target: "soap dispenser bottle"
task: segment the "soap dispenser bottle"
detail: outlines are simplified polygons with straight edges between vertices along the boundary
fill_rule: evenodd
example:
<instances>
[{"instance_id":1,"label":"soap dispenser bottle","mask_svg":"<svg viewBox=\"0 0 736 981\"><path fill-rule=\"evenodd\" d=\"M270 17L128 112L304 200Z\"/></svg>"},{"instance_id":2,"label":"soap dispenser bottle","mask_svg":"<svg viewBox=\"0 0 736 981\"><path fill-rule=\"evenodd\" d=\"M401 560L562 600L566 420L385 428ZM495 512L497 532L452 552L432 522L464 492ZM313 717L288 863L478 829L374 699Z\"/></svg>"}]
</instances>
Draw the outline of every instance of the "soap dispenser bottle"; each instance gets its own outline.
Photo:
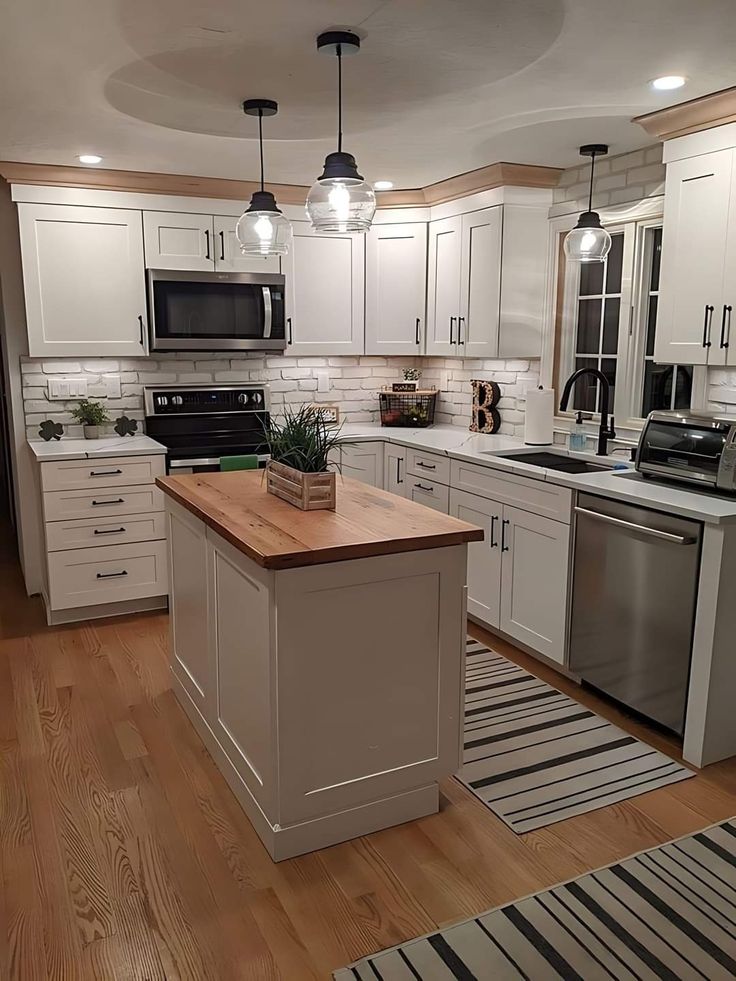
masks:
<instances>
[{"instance_id":1,"label":"soap dispenser bottle","mask_svg":"<svg viewBox=\"0 0 736 981\"><path fill-rule=\"evenodd\" d=\"M570 432L569 439L569 451L583 452L586 448L586 435L583 426L583 419L582 412L579 411L574 425Z\"/></svg>"}]
</instances>

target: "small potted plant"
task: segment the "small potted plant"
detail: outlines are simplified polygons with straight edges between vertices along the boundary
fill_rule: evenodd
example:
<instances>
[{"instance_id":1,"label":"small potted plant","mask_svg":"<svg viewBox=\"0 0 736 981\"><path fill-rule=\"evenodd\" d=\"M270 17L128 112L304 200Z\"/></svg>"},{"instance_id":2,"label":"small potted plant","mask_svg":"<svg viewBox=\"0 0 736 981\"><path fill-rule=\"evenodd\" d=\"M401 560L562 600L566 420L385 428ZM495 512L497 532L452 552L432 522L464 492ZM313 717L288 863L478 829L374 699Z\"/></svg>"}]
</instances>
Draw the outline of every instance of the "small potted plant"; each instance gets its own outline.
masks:
<instances>
[{"instance_id":1,"label":"small potted plant","mask_svg":"<svg viewBox=\"0 0 736 981\"><path fill-rule=\"evenodd\" d=\"M111 421L110 420L105 409L101 403L93 400L82 399L76 408L72 409L71 413L77 422L83 426L84 437L88 439L95 439L100 437L100 431L103 426Z\"/></svg>"},{"instance_id":2,"label":"small potted plant","mask_svg":"<svg viewBox=\"0 0 736 981\"><path fill-rule=\"evenodd\" d=\"M322 509L336 509L335 471L331 469L330 453L338 443L340 430L328 424L320 411L306 405L296 410L286 406L282 421L271 420L266 433L271 459L267 466L267 491L303 510Z\"/></svg>"}]
</instances>

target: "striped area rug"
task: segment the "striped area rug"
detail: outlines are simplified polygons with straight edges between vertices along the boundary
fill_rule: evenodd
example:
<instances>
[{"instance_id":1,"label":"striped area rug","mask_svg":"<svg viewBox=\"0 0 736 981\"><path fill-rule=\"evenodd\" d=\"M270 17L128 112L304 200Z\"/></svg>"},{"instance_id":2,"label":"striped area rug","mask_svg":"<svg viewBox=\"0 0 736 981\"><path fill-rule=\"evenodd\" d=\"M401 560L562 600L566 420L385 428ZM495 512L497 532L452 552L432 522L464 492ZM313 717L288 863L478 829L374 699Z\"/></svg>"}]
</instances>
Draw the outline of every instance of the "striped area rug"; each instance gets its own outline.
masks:
<instances>
[{"instance_id":1,"label":"striped area rug","mask_svg":"<svg viewBox=\"0 0 736 981\"><path fill-rule=\"evenodd\" d=\"M464 745L464 762L458 778L516 833L524 833L694 776L693 772L641 742L469 636L467 646Z\"/></svg>"},{"instance_id":2,"label":"striped area rug","mask_svg":"<svg viewBox=\"0 0 736 981\"><path fill-rule=\"evenodd\" d=\"M706 979L712 981L736 977L736 827L733 820L658 848L444 930L365 959L334 974L335 981L505 981L561 978L579 981L634 981L648 979Z\"/></svg>"}]
</instances>

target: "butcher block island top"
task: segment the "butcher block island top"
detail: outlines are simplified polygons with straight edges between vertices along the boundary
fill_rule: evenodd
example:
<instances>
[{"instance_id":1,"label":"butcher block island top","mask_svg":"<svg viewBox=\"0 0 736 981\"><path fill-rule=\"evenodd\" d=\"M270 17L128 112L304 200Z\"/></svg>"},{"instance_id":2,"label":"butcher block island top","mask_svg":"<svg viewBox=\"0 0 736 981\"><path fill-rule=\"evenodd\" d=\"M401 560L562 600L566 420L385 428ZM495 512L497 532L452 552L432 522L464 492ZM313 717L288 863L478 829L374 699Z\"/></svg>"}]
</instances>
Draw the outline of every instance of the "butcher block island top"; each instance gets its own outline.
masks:
<instances>
[{"instance_id":1,"label":"butcher block island top","mask_svg":"<svg viewBox=\"0 0 736 981\"><path fill-rule=\"evenodd\" d=\"M337 510L302 511L267 492L263 471L226 472L159 477L156 482L161 489L260 566L269 569L286 569L326 563L456 545L483 539L483 529L350 478L337 477Z\"/></svg>"}]
</instances>

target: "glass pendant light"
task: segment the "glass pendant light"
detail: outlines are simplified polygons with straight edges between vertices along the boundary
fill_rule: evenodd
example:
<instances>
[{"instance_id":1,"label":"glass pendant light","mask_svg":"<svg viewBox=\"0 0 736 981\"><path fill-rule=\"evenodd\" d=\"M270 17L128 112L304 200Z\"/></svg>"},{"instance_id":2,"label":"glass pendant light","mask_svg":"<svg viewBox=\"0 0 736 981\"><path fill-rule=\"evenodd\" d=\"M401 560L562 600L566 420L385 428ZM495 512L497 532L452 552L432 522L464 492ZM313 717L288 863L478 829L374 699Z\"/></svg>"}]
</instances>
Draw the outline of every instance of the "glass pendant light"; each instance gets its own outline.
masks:
<instances>
[{"instance_id":1,"label":"glass pendant light","mask_svg":"<svg viewBox=\"0 0 736 981\"><path fill-rule=\"evenodd\" d=\"M564 251L568 261L584 263L604 261L611 247L611 235L601 226L599 213L592 211L592 199L595 156L608 154L608 145L593 144L580 147L580 155L591 157L591 167L588 210L580 215L576 226L568 234L564 242Z\"/></svg>"},{"instance_id":2,"label":"glass pendant light","mask_svg":"<svg viewBox=\"0 0 736 981\"><path fill-rule=\"evenodd\" d=\"M356 54L360 47L360 38L352 32L330 31L321 34L317 39L318 51L336 54L338 65L338 130L337 151L327 155L322 173L310 190L306 201L306 211L314 229L325 233L368 232L376 209L376 200L374 190L358 172L355 157L342 150L342 54Z\"/></svg>"},{"instance_id":3,"label":"glass pendant light","mask_svg":"<svg viewBox=\"0 0 736 981\"><path fill-rule=\"evenodd\" d=\"M273 194L264 190L264 168L262 122L263 117L276 115L279 106L275 101L262 99L250 99L243 102L243 109L246 115L257 116L259 121L260 183L260 190L253 193L249 207L239 219L235 231L242 255L266 258L266 257L287 254L292 233L291 226L278 207Z\"/></svg>"}]
</instances>

